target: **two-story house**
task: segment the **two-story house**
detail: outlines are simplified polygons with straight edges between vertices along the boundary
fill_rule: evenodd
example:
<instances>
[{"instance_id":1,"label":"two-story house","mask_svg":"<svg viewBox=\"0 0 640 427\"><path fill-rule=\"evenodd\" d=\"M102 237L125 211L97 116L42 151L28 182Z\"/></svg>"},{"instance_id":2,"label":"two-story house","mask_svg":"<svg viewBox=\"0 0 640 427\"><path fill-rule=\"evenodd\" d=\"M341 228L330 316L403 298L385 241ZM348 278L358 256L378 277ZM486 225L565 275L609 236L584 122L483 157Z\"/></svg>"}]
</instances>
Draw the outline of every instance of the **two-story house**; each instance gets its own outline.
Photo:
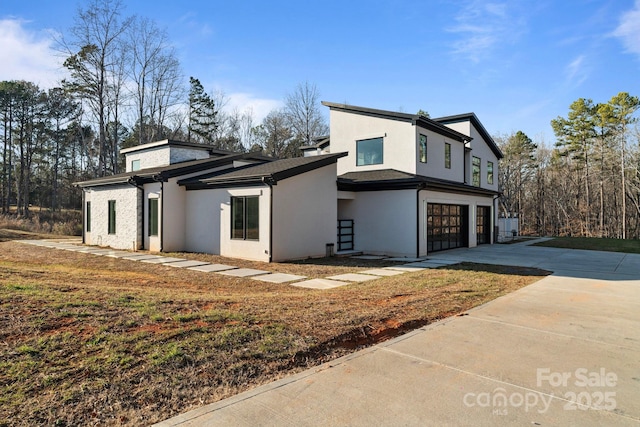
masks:
<instances>
[{"instance_id":1,"label":"two-story house","mask_svg":"<svg viewBox=\"0 0 640 427\"><path fill-rule=\"evenodd\" d=\"M422 116L324 102L330 109L330 135L303 149L304 157L277 160L254 153L232 153L204 145L165 140L120 150L126 157L126 173L77 183L83 190L83 239L86 244L136 250L201 252L262 261L274 261L324 256L328 245L337 245L338 251L348 249L367 253L409 257L422 256L434 251L493 242L498 159L503 155L474 114L432 119Z\"/></svg>"}]
</instances>

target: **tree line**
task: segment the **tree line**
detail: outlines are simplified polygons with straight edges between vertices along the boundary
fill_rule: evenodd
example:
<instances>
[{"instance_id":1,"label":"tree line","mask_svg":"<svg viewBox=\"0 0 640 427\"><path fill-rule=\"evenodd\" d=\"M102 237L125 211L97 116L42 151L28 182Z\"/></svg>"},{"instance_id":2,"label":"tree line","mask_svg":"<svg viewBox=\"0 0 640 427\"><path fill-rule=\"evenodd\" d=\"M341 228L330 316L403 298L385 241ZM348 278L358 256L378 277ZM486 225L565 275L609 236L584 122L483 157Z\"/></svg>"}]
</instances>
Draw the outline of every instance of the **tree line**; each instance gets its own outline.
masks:
<instances>
[{"instance_id":1,"label":"tree line","mask_svg":"<svg viewBox=\"0 0 640 427\"><path fill-rule=\"evenodd\" d=\"M553 147L534 143L523 131L496 138L505 156L500 163L501 215L520 217L521 233L538 235L626 238L640 239L640 133L635 125L637 121L636 113L640 107L640 99L622 91L607 102L597 103L590 99L581 98L570 104L567 117L558 117L550 122L557 140Z\"/></svg>"},{"instance_id":2,"label":"tree line","mask_svg":"<svg viewBox=\"0 0 640 427\"><path fill-rule=\"evenodd\" d=\"M299 146L312 144L315 138L328 134L328 126L320 110L319 93L315 85L308 82L300 83L285 97L282 108L271 111L260 123L256 123L253 112L225 109L228 100L223 93L207 91L198 78L190 77L187 82L166 30L144 17L124 15L124 6L120 0L91 0L86 7L79 9L72 26L56 41L69 76L56 87L46 90L29 81L0 81L0 129L1 141L0 210L6 214L14 204L19 215L28 216L30 204L55 210L80 207L80 194L71 184L78 181L122 172L124 167L120 149L168 138L211 145L232 151L260 151L275 158L300 156Z\"/></svg>"}]
</instances>

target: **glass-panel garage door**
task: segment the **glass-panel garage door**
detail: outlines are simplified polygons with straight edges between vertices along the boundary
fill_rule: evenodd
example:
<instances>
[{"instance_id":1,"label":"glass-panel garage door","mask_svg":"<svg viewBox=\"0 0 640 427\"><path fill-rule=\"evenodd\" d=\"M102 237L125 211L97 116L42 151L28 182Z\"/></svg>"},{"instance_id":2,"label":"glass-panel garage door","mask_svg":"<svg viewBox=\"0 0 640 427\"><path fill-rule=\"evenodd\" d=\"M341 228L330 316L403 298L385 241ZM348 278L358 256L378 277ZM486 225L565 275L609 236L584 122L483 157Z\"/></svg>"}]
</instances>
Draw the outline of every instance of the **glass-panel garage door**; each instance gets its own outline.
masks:
<instances>
[{"instance_id":1,"label":"glass-panel garage door","mask_svg":"<svg viewBox=\"0 0 640 427\"><path fill-rule=\"evenodd\" d=\"M467 236L468 237L467 225L468 223L468 207L460 205L438 204L429 203L427 206L427 251L431 252L468 246Z\"/></svg>"},{"instance_id":2,"label":"glass-panel garage door","mask_svg":"<svg viewBox=\"0 0 640 427\"><path fill-rule=\"evenodd\" d=\"M491 208L487 206L477 206L477 219L476 217L477 224L476 228L477 236L477 244L489 244L491 241Z\"/></svg>"}]
</instances>

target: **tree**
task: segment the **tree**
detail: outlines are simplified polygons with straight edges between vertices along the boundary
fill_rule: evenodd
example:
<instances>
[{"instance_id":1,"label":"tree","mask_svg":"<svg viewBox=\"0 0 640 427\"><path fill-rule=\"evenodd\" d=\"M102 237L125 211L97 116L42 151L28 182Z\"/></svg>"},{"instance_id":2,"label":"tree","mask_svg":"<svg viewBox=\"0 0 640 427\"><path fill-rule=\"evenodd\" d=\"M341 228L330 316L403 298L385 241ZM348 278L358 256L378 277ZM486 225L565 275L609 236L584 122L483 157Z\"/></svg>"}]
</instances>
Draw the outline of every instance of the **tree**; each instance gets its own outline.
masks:
<instances>
[{"instance_id":1,"label":"tree","mask_svg":"<svg viewBox=\"0 0 640 427\"><path fill-rule=\"evenodd\" d=\"M203 86L199 80L191 76L190 79L188 129L187 139L190 143L195 138L198 142L211 144L215 139L218 127L217 120L217 112L215 103L211 96L206 93Z\"/></svg>"},{"instance_id":2,"label":"tree","mask_svg":"<svg viewBox=\"0 0 640 427\"><path fill-rule=\"evenodd\" d=\"M522 209L526 183L533 178L536 165L535 156L534 156L537 146L528 136L521 131L519 131L507 137L498 137L497 140L504 155L503 159L500 160L499 175L499 187L502 191L500 199L505 212L509 214L515 214L522 219Z\"/></svg>"},{"instance_id":3,"label":"tree","mask_svg":"<svg viewBox=\"0 0 640 427\"><path fill-rule=\"evenodd\" d=\"M289 121L286 112L282 110L273 110L265 117L261 125L257 126L254 130L255 140L262 148L263 153L276 158L280 158L284 157L291 140L293 137L293 132L289 125ZM251 151L255 151L252 147Z\"/></svg>"},{"instance_id":4,"label":"tree","mask_svg":"<svg viewBox=\"0 0 640 427\"><path fill-rule=\"evenodd\" d=\"M422 117L430 118L430 114L427 111L420 109L419 110L416 114L419 116L424 116Z\"/></svg>"},{"instance_id":5,"label":"tree","mask_svg":"<svg viewBox=\"0 0 640 427\"><path fill-rule=\"evenodd\" d=\"M319 108L320 103L319 92L314 84L305 82L298 85L293 92L287 95L285 101L285 108L284 112L295 137L292 141L298 145L288 150L291 156L300 156L301 154L299 149L300 145L311 145L316 138L322 136L327 135L329 130L326 122Z\"/></svg>"}]
</instances>

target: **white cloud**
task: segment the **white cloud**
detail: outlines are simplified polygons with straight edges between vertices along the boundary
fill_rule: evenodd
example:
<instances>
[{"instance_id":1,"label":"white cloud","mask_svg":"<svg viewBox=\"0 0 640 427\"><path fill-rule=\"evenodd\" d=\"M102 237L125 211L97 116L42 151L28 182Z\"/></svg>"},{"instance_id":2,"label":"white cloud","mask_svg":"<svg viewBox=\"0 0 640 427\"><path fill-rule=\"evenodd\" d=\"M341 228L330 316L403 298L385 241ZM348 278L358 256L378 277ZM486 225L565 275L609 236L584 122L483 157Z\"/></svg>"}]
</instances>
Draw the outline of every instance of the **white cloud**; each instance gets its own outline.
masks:
<instances>
[{"instance_id":1,"label":"white cloud","mask_svg":"<svg viewBox=\"0 0 640 427\"><path fill-rule=\"evenodd\" d=\"M53 37L51 32L33 32L24 27L27 22L15 19L0 19L0 63L2 67L0 71L0 80L26 80L37 84L43 88L50 88L56 86L64 75L61 65L62 61L52 47L53 43Z\"/></svg>"},{"instance_id":2,"label":"white cloud","mask_svg":"<svg viewBox=\"0 0 640 427\"><path fill-rule=\"evenodd\" d=\"M453 43L453 53L464 57L475 63L481 62L493 49L501 43L509 43L514 41L523 30L524 26L522 22L509 14L508 3L488 2L480 0L473 0L467 4L455 18L457 24L447 29L448 32L461 35L459 39Z\"/></svg>"},{"instance_id":3,"label":"white cloud","mask_svg":"<svg viewBox=\"0 0 640 427\"><path fill-rule=\"evenodd\" d=\"M571 87L577 87L581 85L588 77L589 72L589 68L586 63L586 59L585 55L579 55L565 67L566 78L568 83Z\"/></svg>"},{"instance_id":4,"label":"white cloud","mask_svg":"<svg viewBox=\"0 0 640 427\"><path fill-rule=\"evenodd\" d=\"M231 111L236 109L242 112L247 111L251 111L253 115L254 121L258 125L267 116L270 111L282 107L283 105L282 101L278 100L257 97L252 94L244 92L233 92L235 93L226 94L225 96L228 100L225 106L226 110Z\"/></svg>"},{"instance_id":5,"label":"white cloud","mask_svg":"<svg viewBox=\"0 0 640 427\"><path fill-rule=\"evenodd\" d=\"M621 41L628 52L640 55L640 0L636 0L634 8L622 14L618 27L614 30L613 35L621 39Z\"/></svg>"}]
</instances>

